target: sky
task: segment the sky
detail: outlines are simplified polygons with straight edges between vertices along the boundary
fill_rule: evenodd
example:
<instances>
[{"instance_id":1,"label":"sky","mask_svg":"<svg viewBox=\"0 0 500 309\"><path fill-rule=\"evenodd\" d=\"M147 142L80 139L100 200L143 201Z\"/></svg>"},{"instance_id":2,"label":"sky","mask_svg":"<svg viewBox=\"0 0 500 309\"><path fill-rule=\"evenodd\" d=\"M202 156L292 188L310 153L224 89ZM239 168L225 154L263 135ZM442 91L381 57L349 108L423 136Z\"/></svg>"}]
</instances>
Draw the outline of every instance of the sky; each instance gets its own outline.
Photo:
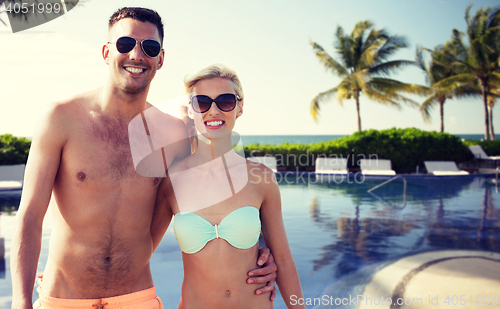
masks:
<instances>
[{"instance_id":1,"label":"sky","mask_svg":"<svg viewBox=\"0 0 500 309\"><path fill-rule=\"evenodd\" d=\"M238 119L235 130L242 135L340 135L351 134L357 130L357 119L354 100L346 100L342 106L335 100L322 105L319 121L314 122L309 110L311 101L317 94L338 85L340 79L325 70L316 58L308 40L315 41L334 57L334 32L339 24L349 34L357 22L369 19L379 28L384 28L392 35L401 35L406 37L410 47L396 53L393 59L414 60L416 44L431 48L450 39L452 29L465 30L464 11L470 1L456 0L323 0L301 1L294 0L252 1L217 0L210 1L86 0L83 4L54 20L22 32L12 33L6 13L0 13L7 26L0 23L0 68L0 134L10 133L17 136L32 136L39 118L52 103L70 98L76 94L100 87L104 84L108 75L108 68L102 59L101 50L106 41L108 18L115 10L123 6L142 6L156 10L162 17L165 27L165 63L152 82L147 101L155 105L170 106L168 110L175 115L177 108L170 100L184 94L183 78L187 75L192 74L213 63L223 63L237 72L242 82L245 95L244 115ZM425 123L418 109L403 105L401 110L385 106L362 97L360 103L362 129L379 129L416 127L425 130L439 130L439 112L437 107L432 111L432 123ZM454 134L484 134L484 112L482 101L478 99L450 100L445 103L445 131ZM392 77L408 83L425 84L423 72L416 68L406 68ZM498 0L476 0L472 9L498 5ZM494 112L494 126L500 130L500 118L495 107ZM419 102L424 102L424 97L411 97Z\"/></svg>"}]
</instances>

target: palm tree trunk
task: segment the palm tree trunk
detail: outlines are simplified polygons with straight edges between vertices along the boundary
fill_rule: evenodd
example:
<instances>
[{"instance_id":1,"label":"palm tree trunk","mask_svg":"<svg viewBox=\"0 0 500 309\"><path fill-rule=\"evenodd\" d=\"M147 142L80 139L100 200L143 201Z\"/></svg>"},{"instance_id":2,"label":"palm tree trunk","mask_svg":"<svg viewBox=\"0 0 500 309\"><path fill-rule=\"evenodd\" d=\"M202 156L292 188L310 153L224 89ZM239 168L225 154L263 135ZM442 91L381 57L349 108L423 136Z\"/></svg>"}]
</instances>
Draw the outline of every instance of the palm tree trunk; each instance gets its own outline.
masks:
<instances>
[{"instance_id":1,"label":"palm tree trunk","mask_svg":"<svg viewBox=\"0 0 500 309\"><path fill-rule=\"evenodd\" d=\"M444 131L444 103L446 99L444 98L442 98L438 101L440 105L440 110L441 126L441 131L439 132L443 133Z\"/></svg>"},{"instance_id":2,"label":"palm tree trunk","mask_svg":"<svg viewBox=\"0 0 500 309\"><path fill-rule=\"evenodd\" d=\"M495 140L495 137L493 123L493 108L494 106L492 102L491 101L488 105L489 109L489 118L490 134L491 140Z\"/></svg>"},{"instance_id":3,"label":"palm tree trunk","mask_svg":"<svg viewBox=\"0 0 500 309\"><path fill-rule=\"evenodd\" d=\"M361 131L361 123L360 112L359 95L359 91L358 94L357 93L355 100L356 98L356 105L358 120L358 131Z\"/></svg>"},{"instance_id":4,"label":"palm tree trunk","mask_svg":"<svg viewBox=\"0 0 500 309\"><path fill-rule=\"evenodd\" d=\"M486 82L482 80L481 81L482 91L483 99L483 103L485 111L485 140L490 140L490 135L489 116L487 100L487 94L486 96L487 89Z\"/></svg>"}]
</instances>

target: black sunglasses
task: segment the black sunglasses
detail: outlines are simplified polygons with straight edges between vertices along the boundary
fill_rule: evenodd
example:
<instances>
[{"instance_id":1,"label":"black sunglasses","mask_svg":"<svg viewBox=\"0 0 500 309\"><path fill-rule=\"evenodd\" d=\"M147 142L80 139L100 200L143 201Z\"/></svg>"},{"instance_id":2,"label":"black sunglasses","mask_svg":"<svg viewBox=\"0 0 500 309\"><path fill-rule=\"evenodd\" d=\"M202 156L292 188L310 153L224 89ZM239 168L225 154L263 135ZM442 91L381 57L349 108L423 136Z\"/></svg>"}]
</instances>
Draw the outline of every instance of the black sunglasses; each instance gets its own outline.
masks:
<instances>
[{"instance_id":1,"label":"black sunglasses","mask_svg":"<svg viewBox=\"0 0 500 309\"><path fill-rule=\"evenodd\" d=\"M142 50L146 56L153 58L158 56L161 50L161 45L158 41L151 39L143 39L140 43ZM117 39L116 43L116 47L119 52L123 54L128 53L134 49L138 41L132 37L124 36ZM111 41L107 43L112 43Z\"/></svg>"},{"instance_id":2,"label":"black sunglasses","mask_svg":"<svg viewBox=\"0 0 500 309\"><path fill-rule=\"evenodd\" d=\"M190 101L192 105L194 111L200 113L206 113L211 107L213 101L221 111L226 112L232 111L235 107L237 102L241 100L239 96L229 93L224 94L220 94L217 98L213 99L205 95L197 95L192 97Z\"/></svg>"}]
</instances>

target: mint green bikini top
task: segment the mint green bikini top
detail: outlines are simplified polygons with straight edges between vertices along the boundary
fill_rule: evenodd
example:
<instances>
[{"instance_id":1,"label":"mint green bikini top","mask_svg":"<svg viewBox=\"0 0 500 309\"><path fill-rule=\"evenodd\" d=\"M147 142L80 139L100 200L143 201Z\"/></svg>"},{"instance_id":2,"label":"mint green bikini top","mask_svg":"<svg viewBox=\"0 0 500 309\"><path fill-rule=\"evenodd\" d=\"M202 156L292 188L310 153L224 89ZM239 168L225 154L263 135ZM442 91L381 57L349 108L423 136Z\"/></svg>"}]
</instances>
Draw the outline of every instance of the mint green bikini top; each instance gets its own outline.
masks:
<instances>
[{"instance_id":1,"label":"mint green bikini top","mask_svg":"<svg viewBox=\"0 0 500 309\"><path fill-rule=\"evenodd\" d=\"M210 241L217 238L223 238L231 245L239 249L248 249L254 246L258 241L261 229L261 225L258 208L251 206L245 206L235 210L230 213L217 225L213 225L207 220L198 214L190 212L180 212L174 215L174 233L181 249L185 253L192 254L201 250Z\"/></svg>"}]
</instances>

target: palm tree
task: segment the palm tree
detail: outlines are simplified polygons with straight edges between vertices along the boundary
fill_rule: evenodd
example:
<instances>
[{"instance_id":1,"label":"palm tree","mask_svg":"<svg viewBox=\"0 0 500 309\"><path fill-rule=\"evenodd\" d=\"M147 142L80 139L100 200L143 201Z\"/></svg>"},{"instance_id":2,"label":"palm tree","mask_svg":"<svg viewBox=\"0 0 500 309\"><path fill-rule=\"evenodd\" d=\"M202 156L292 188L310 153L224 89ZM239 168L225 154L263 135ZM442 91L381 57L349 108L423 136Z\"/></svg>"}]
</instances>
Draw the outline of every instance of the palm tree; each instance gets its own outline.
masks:
<instances>
[{"instance_id":1,"label":"palm tree","mask_svg":"<svg viewBox=\"0 0 500 309\"><path fill-rule=\"evenodd\" d=\"M452 35L451 42L454 52L453 54L445 50L442 54L447 56L453 60L453 66L461 73L445 79L437 83L437 87L454 88L459 87L466 83L473 87L475 83L479 83L483 100L484 111L485 115L485 139L490 141L490 122L488 102L488 96L491 90L500 87L500 67L499 63L500 53L500 7L483 9L481 7L472 18L470 15L471 4L466 9L465 14L465 18L467 25L467 33L469 44L465 44L462 39L464 34L454 28Z\"/></svg>"},{"instance_id":2,"label":"palm tree","mask_svg":"<svg viewBox=\"0 0 500 309\"><path fill-rule=\"evenodd\" d=\"M439 103L440 115L440 120L441 124L440 128L440 132L444 132L444 104L448 99L457 98L461 98L480 95L479 91L468 84L464 84L460 86L448 87L438 86L438 82L452 76L456 75L458 73L453 66L453 61L448 57L442 54L446 48L448 53L453 55L453 52L451 44L447 43L448 44L436 46L434 50L424 49L431 54L431 63L427 66L424 60L423 53L424 48L417 46L416 53L416 61L420 68L424 71L427 84L429 85L428 92L428 98L421 104L420 111L425 122L430 122L431 118L430 112L435 105Z\"/></svg>"},{"instance_id":3,"label":"palm tree","mask_svg":"<svg viewBox=\"0 0 500 309\"><path fill-rule=\"evenodd\" d=\"M489 94L487 99L488 105L490 131L490 135L492 140L495 140L495 136L493 124L493 107L495 106L497 98L500 97L500 88L497 88L490 91L490 96Z\"/></svg>"},{"instance_id":4,"label":"palm tree","mask_svg":"<svg viewBox=\"0 0 500 309\"><path fill-rule=\"evenodd\" d=\"M407 47L406 39L399 36L389 36L385 30L377 30L370 21L362 21L357 23L350 35L345 34L343 28L338 25L335 35L336 39L335 50L340 60L336 60L331 56L319 45L311 40L310 43L315 51L316 56L327 70L342 78L339 85L317 95L311 102L310 111L316 121L320 110L320 104L329 100L336 95L338 102L342 105L344 99L355 99L358 121L358 130L361 131L360 105L359 99L361 94L379 103L392 106L401 109L401 102L417 107L418 103L401 95L401 92L420 94L426 91L424 87L410 84L406 84L387 77L388 74L404 66L415 65L414 61L398 60L388 61L387 59L401 48Z\"/></svg>"}]
</instances>

